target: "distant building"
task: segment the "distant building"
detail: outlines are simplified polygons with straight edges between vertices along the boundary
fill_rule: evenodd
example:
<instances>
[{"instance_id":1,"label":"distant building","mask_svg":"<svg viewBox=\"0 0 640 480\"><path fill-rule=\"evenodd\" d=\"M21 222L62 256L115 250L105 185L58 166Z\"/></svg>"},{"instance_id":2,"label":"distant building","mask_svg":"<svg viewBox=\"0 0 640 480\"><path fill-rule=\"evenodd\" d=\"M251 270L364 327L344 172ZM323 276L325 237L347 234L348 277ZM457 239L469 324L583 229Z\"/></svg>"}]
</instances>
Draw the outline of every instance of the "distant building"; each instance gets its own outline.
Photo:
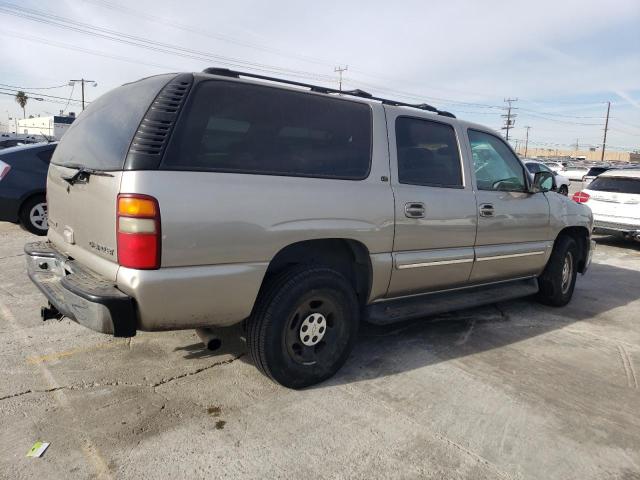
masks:
<instances>
[{"instance_id":1,"label":"distant building","mask_svg":"<svg viewBox=\"0 0 640 480\"><path fill-rule=\"evenodd\" d=\"M71 111L69 115L56 115L44 117L35 117L26 119L18 120L17 125L17 134L36 135L34 136L42 135L59 140L63 135L75 119L75 114Z\"/></svg>"},{"instance_id":2,"label":"distant building","mask_svg":"<svg viewBox=\"0 0 640 480\"><path fill-rule=\"evenodd\" d=\"M579 161L600 161L601 157L601 152L600 148L595 148L591 147L586 150L576 150L549 148L537 148L529 146L527 150L527 157L531 158L540 157L547 157L573 159ZM612 150L605 150L604 161L611 162L636 163L640 163L640 153L627 152ZM523 145L519 144L516 152L521 156L524 156L525 150Z\"/></svg>"}]
</instances>

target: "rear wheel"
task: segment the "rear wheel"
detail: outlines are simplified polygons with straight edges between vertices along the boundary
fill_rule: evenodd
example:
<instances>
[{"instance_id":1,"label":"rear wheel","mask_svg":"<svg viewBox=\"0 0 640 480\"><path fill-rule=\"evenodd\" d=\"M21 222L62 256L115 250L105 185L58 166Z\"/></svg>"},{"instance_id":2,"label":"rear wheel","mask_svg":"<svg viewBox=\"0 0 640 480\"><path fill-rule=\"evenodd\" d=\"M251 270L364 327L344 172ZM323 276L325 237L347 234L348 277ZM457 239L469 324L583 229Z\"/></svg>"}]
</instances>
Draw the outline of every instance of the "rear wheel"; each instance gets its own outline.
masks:
<instances>
[{"instance_id":1,"label":"rear wheel","mask_svg":"<svg viewBox=\"0 0 640 480\"><path fill-rule=\"evenodd\" d=\"M566 185L561 185L558 189L558 193L562 194L563 195L568 196L568 186Z\"/></svg>"},{"instance_id":2,"label":"rear wheel","mask_svg":"<svg viewBox=\"0 0 640 480\"><path fill-rule=\"evenodd\" d=\"M19 215L20 221L23 227L31 233L42 236L47 234L48 228L48 216L46 199L44 195L37 195L26 200L22 206Z\"/></svg>"},{"instance_id":3,"label":"rear wheel","mask_svg":"<svg viewBox=\"0 0 640 480\"><path fill-rule=\"evenodd\" d=\"M561 236L557 240L548 263L543 273L539 278L539 287L538 300L542 303L553 306L563 306L569 303L575 287L579 249L574 239L567 236Z\"/></svg>"},{"instance_id":4,"label":"rear wheel","mask_svg":"<svg viewBox=\"0 0 640 480\"><path fill-rule=\"evenodd\" d=\"M352 285L342 274L328 267L316 266L305 266L291 268L270 281L260 294L248 324L247 335L248 349L255 364L263 373L284 386L291 388L303 388L323 381L334 375L346 360L355 342L359 321L359 305Z\"/></svg>"}]
</instances>

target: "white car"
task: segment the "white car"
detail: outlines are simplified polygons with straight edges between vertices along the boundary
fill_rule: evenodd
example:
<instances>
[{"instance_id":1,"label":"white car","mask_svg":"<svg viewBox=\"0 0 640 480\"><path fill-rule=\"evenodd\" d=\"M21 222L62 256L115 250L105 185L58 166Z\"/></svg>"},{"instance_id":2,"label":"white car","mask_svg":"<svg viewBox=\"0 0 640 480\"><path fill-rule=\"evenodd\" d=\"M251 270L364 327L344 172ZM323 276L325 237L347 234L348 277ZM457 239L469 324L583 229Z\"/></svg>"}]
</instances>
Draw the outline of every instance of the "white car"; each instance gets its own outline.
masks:
<instances>
[{"instance_id":1,"label":"white car","mask_svg":"<svg viewBox=\"0 0 640 480\"><path fill-rule=\"evenodd\" d=\"M584 176L589 172L589 168L580 166L569 166L561 173L571 180L576 181L581 181Z\"/></svg>"},{"instance_id":2,"label":"white car","mask_svg":"<svg viewBox=\"0 0 640 480\"><path fill-rule=\"evenodd\" d=\"M541 171L546 171L552 173L554 176L554 190L563 195L567 196L569 191L569 187L571 183L568 178L554 171L547 165L543 163L531 160L525 160L524 161L526 166L532 177L537 173Z\"/></svg>"},{"instance_id":3,"label":"white car","mask_svg":"<svg viewBox=\"0 0 640 480\"><path fill-rule=\"evenodd\" d=\"M556 173L560 173L560 174L564 172L565 168L562 164L563 163L555 162L544 162L543 164L547 166L550 170Z\"/></svg>"},{"instance_id":4,"label":"white car","mask_svg":"<svg viewBox=\"0 0 640 480\"><path fill-rule=\"evenodd\" d=\"M587 188L573 195L573 200L579 203L583 203L591 208L594 218L594 233L614 234L640 241L640 169L628 169L626 170L610 170L601 174L592 181Z\"/></svg>"}]
</instances>

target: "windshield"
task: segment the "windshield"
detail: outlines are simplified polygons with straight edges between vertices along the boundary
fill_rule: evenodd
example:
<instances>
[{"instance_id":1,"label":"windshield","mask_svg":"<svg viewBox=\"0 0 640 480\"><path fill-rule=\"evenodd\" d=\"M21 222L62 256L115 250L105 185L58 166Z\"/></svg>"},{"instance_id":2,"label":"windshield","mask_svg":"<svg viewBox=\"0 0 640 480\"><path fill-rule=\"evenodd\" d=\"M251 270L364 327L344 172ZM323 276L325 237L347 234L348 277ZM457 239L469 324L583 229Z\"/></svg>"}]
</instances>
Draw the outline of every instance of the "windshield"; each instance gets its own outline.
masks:
<instances>
[{"instance_id":1,"label":"windshield","mask_svg":"<svg viewBox=\"0 0 640 480\"><path fill-rule=\"evenodd\" d=\"M589 190L597 191L612 192L630 194L640 194L640 178L610 177L598 177L588 186Z\"/></svg>"}]
</instances>

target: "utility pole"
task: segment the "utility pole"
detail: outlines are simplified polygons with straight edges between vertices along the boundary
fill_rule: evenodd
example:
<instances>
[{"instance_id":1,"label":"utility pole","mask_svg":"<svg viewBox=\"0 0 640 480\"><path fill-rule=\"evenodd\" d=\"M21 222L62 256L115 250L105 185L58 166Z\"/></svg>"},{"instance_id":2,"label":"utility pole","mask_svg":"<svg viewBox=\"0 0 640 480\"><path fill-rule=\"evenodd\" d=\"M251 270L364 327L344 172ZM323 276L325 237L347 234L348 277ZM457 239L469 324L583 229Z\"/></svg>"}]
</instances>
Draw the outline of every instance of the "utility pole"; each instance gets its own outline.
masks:
<instances>
[{"instance_id":1,"label":"utility pole","mask_svg":"<svg viewBox=\"0 0 640 480\"><path fill-rule=\"evenodd\" d=\"M509 105L503 109L507 110L507 114L502 114L501 117L505 118L505 126L502 127L502 130L506 130L506 134L505 137L508 142L509 138L509 130L513 128L515 124L515 118L517 115L511 112L517 108L512 107L512 103L519 100L516 98L508 98L503 100Z\"/></svg>"},{"instance_id":2,"label":"utility pole","mask_svg":"<svg viewBox=\"0 0 640 480\"><path fill-rule=\"evenodd\" d=\"M603 141L601 155L601 161L604 161L605 150L606 146L606 141L608 128L608 124L610 111L610 102L611 101L607 102L607 108L606 119L605 124Z\"/></svg>"},{"instance_id":3,"label":"utility pole","mask_svg":"<svg viewBox=\"0 0 640 480\"><path fill-rule=\"evenodd\" d=\"M338 66L334 68L334 72L340 73L339 74L339 90L342 91L342 82L343 72L348 70L348 65L343 66L345 67L339 66Z\"/></svg>"},{"instance_id":4,"label":"utility pole","mask_svg":"<svg viewBox=\"0 0 640 480\"><path fill-rule=\"evenodd\" d=\"M97 86L97 82L92 80L87 80L83 78L81 79L73 79L69 81L69 86L73 86L77 83L81 83L82 101L82 110L86 109L85 108L85 83L88 83L95 87Z\"/></svg>"},{"instance_id":5,"label":"utility pole","mask_svg":"<svg viewBox=\"0 0 640 480\"><path fill-rule=\"evenodd\" d=\"M525 145L525 149L524 158L527 158L528 151L528 147L529 131L531 128L531 126L525 126L526 132Z\"/></svg>"}]
</instances>

